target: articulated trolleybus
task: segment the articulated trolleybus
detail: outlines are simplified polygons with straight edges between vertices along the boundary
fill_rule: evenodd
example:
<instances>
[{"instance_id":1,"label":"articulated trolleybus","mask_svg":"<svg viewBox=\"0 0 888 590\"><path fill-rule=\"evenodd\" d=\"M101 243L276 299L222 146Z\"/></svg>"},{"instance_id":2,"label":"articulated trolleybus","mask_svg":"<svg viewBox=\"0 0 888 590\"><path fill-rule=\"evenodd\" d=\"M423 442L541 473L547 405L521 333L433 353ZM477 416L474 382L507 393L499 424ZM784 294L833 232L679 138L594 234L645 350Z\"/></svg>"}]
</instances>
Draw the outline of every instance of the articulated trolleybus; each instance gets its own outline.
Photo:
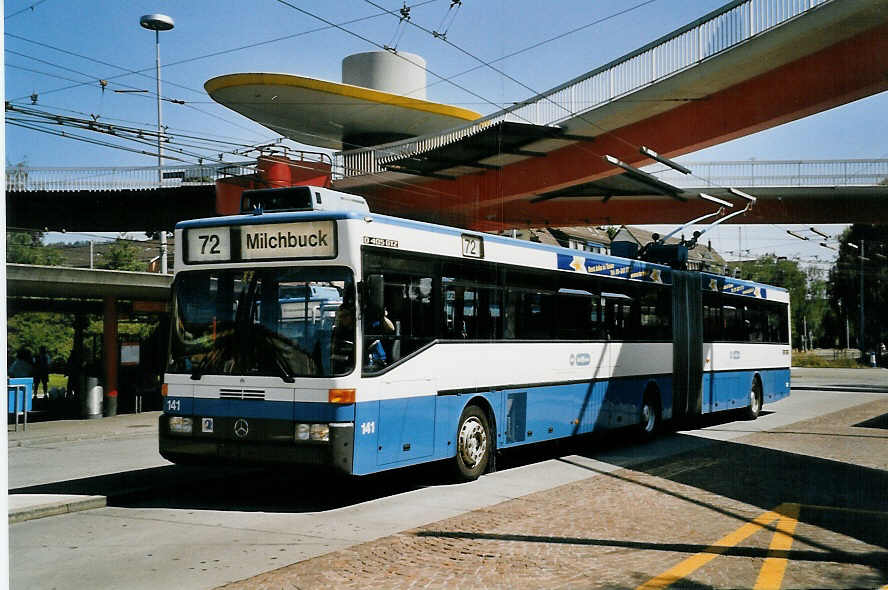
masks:
<instances>
[{"instance_id":1,"label":"articulated trolleybus","mask_svg":"<svg viewBox=\"0 0 888 590\"><path fill-rule=\"evenodd\" d=\"M244 214L178 223L170 354L164 385L164 411L159 424L161 455L174 462L234 461L252 463L326 464L355 476L429 461L450 460L458 476L472 480L486 471L496 450L613 428L632 427L649 436L665 421L736 408L755 419L763 404L789 395L790 346L787 291L715 274L678 270L670 266L550 246L370 213L364 199L314 186L244 192Z\"/></svg>"}]
</instances>

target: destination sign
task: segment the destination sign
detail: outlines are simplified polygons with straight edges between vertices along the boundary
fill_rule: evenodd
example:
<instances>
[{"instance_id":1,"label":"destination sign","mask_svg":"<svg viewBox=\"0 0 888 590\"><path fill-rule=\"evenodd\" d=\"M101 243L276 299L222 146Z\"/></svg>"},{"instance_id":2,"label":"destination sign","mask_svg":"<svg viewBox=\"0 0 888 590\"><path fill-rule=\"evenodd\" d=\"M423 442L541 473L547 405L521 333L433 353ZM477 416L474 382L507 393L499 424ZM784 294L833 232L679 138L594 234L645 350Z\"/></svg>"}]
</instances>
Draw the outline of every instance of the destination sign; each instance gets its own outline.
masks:
<instances>
[{"instance_id":1,"label":"destination sign","mask_svg":"<svg viewBox=\"0 0 888 590\"><path fill-rule=\"evenodd\" d=\"M241 260L279 259L284 258L332 258L336 256L335 221L313 221L288 224L275 224L248 226L241 226L240 231Z\"/></svg>"},{"instance_id":2,"label":"destination sign","mask_svg":"<svg viewBox=\"0 0 888 590\"><path fill-rule=\"evenodd\" d=\"M243 260L259 260L329 258L335 258L337 250L335 228L335 221L328 220L283 224L275 224L192 228L187 230L185 236L185 261L190 264L199 263L228 262Z\"/></svg>"}]
</instances>

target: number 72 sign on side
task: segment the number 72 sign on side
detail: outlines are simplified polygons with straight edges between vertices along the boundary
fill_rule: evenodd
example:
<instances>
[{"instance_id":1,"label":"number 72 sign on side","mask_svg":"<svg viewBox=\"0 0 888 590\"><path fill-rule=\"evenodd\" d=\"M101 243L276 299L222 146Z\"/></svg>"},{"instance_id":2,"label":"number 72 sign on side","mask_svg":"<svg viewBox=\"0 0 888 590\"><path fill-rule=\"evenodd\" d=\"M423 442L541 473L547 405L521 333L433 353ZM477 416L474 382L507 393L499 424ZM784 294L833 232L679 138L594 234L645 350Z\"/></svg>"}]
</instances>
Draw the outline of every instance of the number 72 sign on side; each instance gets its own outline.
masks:
<instances>
[{"instance_id":1,"label":"number 72 sign on side","mask_svg":"<svg viewBox=\"0 0 888 590\"><path fill-rule=\"evenodd\" d=\"M467 234L462 234L462 254L464 257L475 258L484 258L483 237Z\"/></svg>"},{"instance_id":2,"label":"number 72 sign on side","mask_svg":"<svg viewBox=\"0 0 888 590\"><path fill-rule=\"evenodd\" d=\"M227 261L231 259L230 240L230 227L209 227L207 228L196 228L187 230L187 252L186 262L193 263L202 262Z\"/></svg>"}]
</instances>

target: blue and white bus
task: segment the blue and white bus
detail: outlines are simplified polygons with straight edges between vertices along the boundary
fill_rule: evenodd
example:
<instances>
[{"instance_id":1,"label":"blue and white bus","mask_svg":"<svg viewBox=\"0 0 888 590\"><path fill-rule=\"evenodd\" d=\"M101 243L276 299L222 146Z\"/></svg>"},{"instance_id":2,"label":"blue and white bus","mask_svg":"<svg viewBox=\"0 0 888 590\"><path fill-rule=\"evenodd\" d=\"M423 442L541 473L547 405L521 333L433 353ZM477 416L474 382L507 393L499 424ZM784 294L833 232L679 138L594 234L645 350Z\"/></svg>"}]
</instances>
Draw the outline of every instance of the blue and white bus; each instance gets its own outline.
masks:
<instances>
[{"instance_id":1,"label":"blue and white bus","mask_svg":"<svg viewBox=\"0 0 888 590\"><path fill-rule=\"evenodd\" d=\"M450 460L461 478L473 479L485 472L496 450L626 426L651 436L662 422L736 408L755 419L764 404L790 395L789 295L785 290L737 279L374 214L361 198L311 186L245 193L245 214L178 223L170 355L164 382L164 411L159 426L161 455L174 462L232 461L325 464L356 476L429 461Z\"/></svg>"}]
</instances>

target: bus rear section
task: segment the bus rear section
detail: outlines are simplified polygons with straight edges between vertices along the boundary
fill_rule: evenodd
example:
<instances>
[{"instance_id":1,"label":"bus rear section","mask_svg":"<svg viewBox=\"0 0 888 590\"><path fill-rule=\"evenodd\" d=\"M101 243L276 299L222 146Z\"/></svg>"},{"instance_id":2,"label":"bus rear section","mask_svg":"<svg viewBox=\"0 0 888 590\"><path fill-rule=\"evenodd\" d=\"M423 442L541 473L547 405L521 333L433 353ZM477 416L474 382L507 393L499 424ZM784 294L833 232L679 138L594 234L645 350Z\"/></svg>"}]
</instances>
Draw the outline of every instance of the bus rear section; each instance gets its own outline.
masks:
<instances>
[{"instance_id":1,"label":"bus rear section","mask_svg":"<svg viewBox=\"0 0 888 590\"><path fill-rule=\"evenodd\" d=\"M736 410L742 411L748 419L754 419L761 413L764 404L775 402L790 395L790 377L791 355L789 292L784 289L722 276L702 274L701 314L702 327L703 377L699 403L702 413Z\"/></svg>"}]
</instances>

